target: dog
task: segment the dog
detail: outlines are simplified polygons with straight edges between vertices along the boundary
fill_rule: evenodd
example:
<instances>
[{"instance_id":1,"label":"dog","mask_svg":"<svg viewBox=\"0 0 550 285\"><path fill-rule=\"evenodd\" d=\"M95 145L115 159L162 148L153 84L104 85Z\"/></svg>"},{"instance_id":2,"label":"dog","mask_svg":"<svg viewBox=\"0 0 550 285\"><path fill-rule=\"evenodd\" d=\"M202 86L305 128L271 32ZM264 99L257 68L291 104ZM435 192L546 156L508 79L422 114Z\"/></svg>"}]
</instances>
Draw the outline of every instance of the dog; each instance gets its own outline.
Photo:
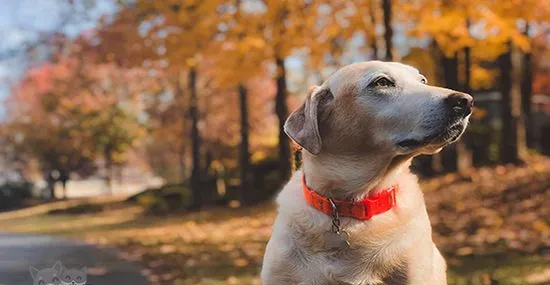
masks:
<instances>
[{"instance_id":1,"label":"dog","mask_svg":"<svg viewBox=\"0 0 550 285\"><path fill-rule=\"evenodd\" d=\"M446 262L432 240L430 223L422 194L416 177L408 171L412 160L416 155L437 153L445 146L458 140L466 128L473 105L473 99L470 95L448 89L428 85L426 78L411 66L394 62L369 61L352 64L339 69L320 86L312 87L303 105L289 116L283 127L287 135L302 148L303 164L277 196L278 214L274 223L272 235L267 245L260 277L264 285L278 285L291 284L314 285L344 284L350 285L391 284L446 284Z\"/></svg>"}]
</instances>

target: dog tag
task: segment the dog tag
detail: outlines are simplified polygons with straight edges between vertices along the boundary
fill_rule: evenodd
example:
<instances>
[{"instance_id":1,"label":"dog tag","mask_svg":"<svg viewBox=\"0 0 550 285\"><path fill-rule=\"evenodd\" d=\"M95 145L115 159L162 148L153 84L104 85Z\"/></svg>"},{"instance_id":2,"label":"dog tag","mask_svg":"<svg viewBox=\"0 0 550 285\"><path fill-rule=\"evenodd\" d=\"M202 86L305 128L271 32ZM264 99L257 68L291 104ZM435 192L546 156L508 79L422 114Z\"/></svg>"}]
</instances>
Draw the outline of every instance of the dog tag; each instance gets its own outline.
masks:
<instances>
[{"instance_id":1,"label":"dog tag","mask_svg":"<svg viewBox=\"0 0 550 285\"><path fill-rule=\"evenodd\" d=\"M330 231L326 233L325 238L325 244L326 248L331 249L338 249L350 247L350 244L348 240L349 239L349 235L346 231L341 231L338 233L331 231Z\"/></svg>"}]
</instances>

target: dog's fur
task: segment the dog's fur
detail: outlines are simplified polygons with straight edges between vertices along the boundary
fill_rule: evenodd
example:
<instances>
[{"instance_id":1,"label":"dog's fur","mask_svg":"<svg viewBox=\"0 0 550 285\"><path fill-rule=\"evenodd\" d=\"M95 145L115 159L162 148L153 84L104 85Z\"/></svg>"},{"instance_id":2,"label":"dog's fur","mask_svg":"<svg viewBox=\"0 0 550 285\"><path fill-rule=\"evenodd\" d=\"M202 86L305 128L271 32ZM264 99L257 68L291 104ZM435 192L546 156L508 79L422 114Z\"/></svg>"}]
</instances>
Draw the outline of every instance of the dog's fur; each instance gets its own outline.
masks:
<instances>
[{"instance_id":1,"label":"dog's fur","mask_svg":"<svg viewBox=\"0 0 550 285\"><path fill-rule=\"evenodd\" d=\"M432 241L431 228L422 193L415 177L408 170L412 158L417 155L435 153L447 144L457 140L466 127L471 105L463 109L453 109L446 100L450 95L471 101L471 96L451 90L427 85L426 80L416 69L399 63L371 61L349 65L337 71L321 87L312 87L304 104L289 117L285 125L285 131L294 141L303 147L303 168L297 171L278 196L279 212L273 228L273 234L267 246L261 277L264 285L302 284L307 285L347 284L352 285L383 284L446 284L445 261ZM306 204L301 188L301 177L304 173L309 188L329 198L353 200L361 199L384 187L399 185L396 207L367 221L362 221L351 218L342 218L342 227L349 235L350 246L330 247L324 243L331 230L331 218Z\"/></svg>"}]
</instances>

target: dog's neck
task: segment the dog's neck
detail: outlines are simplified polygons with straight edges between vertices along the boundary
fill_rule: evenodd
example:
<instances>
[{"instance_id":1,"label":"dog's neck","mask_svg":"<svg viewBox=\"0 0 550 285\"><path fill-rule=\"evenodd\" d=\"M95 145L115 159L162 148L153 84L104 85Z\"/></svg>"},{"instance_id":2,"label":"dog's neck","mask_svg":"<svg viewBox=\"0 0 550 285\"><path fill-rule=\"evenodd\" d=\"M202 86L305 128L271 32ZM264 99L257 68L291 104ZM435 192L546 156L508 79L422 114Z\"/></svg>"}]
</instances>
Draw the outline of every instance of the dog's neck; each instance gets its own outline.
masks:
<instances>
[{"instance_id":1,"label":"dog's neck","mask_svg":"<svg viewBox=\"0 0 550 285\"><path fill-rule=\"evenodd\" d=\"M412 157L408 157L385 158L369 156L348 156L322 155L315 156L304 150L302 154L303 161L303 165L302 169L305 176L307 185L316 192L324 196L336 199L345 200L355 200L362 199L373 193L373 191L394 185L399 183L400 176L408 170Z\"/></svg>"}]
</instances>

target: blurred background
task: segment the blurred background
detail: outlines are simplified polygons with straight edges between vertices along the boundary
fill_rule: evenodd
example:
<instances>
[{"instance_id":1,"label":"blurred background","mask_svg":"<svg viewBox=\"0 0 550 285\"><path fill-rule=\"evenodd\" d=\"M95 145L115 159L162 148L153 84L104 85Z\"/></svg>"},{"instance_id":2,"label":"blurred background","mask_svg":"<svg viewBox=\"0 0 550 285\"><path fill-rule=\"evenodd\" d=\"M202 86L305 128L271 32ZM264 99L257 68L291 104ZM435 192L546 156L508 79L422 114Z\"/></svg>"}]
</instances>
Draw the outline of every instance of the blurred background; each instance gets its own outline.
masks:
<instances>
[{"instance_id":1,"label":"blurred background","mask_svg":"<svg viewBox=\"0 0 550 285\"><path fill-rule=\"evenodd\" d=\"M462 140L434 156L418 157L412 168L422 179L436 241L450 262L450 284L550 284L550 206L544 202L550 200L550 145L550 1L524 0L245 0L0 0L0 212L0 231L68 236L93 243L114 245L146 269L141 272L151 284L259 284L258 272L275 213L272 198L300 163L300 155L281 129L285 119L302 101L309 86L321 83L338 68L349 63L374 59L403 62L417 67L428 79L429 83L471 93L477 102L470 125Z\"/></svg>"}]
</instances>

